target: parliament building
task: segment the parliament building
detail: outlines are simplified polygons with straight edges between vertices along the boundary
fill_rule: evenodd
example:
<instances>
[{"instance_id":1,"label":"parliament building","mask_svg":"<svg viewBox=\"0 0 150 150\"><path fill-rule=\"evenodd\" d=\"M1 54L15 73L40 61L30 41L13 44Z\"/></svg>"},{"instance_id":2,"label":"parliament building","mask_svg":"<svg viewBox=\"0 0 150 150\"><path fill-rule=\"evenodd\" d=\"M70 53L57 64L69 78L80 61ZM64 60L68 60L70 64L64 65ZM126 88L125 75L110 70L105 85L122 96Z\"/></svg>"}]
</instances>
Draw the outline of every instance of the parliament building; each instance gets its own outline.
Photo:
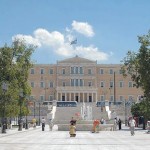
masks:
<instances>
[{"instance_id":1,"label":"parliament building","mask_svg":"<svg viewBox=\"0 0 150 150\"><path fill-rule=\"evenodd\" d=\"M121 64L98 64L97 61L93 61L88 59L79 57L80 56L75 56L75 57L59 61L55 64L36 64L30 69L29 76L29 83L32 89L31 95L31 99L33 99L41 102L48 101L54 101L52 100L61 101L67 101L88 102L107 101L114 102L125 101L123 100L130 101L136 101L139 95L142 95L142 90L137 88L133 86L134 82L132 81L130 75L124 78L121 72Z\"/></svg>"}]
</instances>

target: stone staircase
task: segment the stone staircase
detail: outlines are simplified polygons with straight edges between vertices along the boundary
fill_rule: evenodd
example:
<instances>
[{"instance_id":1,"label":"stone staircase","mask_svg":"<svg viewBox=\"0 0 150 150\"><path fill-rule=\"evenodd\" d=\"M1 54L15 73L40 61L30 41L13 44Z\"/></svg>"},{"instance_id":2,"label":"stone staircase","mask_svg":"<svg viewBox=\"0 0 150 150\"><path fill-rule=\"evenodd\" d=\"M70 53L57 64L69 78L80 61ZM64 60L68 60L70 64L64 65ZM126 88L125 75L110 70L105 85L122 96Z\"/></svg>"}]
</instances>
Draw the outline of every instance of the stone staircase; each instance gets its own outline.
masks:
<instances>
[{"instance_id":1,"label":"stone staircase","mask_svg":"<svg viewBox=\"0 0 150 150\"><path fill-rule=\"evenodd\" d=\"M69 123L72 117L75 117L77 119L81 119L82 121L81 116L79 117L80 116L76 116L76 114L81 114L81 107L84 105L81 103L79 103L78 102L77 107L57 107L56 110L54 121L55 124L59 124L61 123L63 124L67 122ZM102 112L101 109L101 107L96 107L96 103L85 103L85 106L89 106L92 107L92 119L90 120L97 119L105 118L103 119L108 120L107 112L106 112L104 107Z\"/></svg>"}]
</instances>

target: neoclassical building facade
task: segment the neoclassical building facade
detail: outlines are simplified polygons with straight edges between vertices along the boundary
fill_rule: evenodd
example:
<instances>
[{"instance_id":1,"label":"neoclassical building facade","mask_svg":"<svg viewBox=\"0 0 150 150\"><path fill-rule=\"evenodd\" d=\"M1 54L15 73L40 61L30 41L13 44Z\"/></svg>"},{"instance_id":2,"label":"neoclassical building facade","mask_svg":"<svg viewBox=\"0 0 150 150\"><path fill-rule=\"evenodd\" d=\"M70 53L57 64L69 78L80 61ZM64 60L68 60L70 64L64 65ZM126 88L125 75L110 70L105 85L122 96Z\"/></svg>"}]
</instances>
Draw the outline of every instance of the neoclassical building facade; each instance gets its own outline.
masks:
<instances>
[{"instance_id":1,"label":"neoclassical building facade","mask_svg":"<svg viewBox=\"0 0 150 150\"><path fill-rule=\"evenodd\" d=\"M57 100L58 101L66 101L89 102L93 102L109 100L110 101L122 101L127 100L132 101L136 101L138 96L142 94L142 90L137 88L133 86L133 82L129 76L125 78L123 76L121 73L121 64L98 64L97 61L93 61L88 59L79 57L80 56L75 56L75 57L59 61L55 64L35 64L31 69L29 73L29 83L32 89L31 98L41 102Z\"/></svg>"}]
</instances>

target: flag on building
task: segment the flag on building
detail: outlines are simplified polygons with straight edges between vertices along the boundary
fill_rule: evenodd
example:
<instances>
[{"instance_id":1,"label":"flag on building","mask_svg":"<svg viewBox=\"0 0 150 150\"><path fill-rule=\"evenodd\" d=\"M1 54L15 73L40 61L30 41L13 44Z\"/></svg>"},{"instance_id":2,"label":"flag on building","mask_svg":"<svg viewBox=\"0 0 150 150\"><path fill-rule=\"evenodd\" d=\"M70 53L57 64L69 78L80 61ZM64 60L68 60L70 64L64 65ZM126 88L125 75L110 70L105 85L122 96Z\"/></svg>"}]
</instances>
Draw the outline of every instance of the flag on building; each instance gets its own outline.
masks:
<instances>
[{"instance_id":1,"label":"flag on building","mask_svg":"<svg viewBox=\"0 0 150 150\"><path fill-rule=\"evenodd\" d=\"M76 39L72 41L71 40L70 45L75 44L77 44L77 39Z\"/></svg>"}]
</instances>

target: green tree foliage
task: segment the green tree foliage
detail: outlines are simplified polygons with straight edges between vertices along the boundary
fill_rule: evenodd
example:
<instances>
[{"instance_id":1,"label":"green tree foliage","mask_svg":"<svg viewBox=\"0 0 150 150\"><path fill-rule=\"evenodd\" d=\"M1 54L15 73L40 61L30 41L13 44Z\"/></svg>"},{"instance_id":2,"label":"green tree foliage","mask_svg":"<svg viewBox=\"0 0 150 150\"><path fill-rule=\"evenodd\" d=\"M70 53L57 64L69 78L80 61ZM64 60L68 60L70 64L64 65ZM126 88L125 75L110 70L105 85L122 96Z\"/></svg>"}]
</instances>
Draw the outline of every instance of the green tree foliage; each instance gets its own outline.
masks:
<instances>
[{"instance_id":1,"label":"green tree foliage","mask_svg":"<svg viewBox=\"0 0 150 150\"><path fill-rule=\"evenodd\" d=\"M29 95L30 95L31 91L30 86L29 86L27 81L28 79L29 69L32 67L31 56L34 51L36 47L35 47L32 45L28 45L23 41L21 41L15 40L12 45L13 46L9 46L5 45L5 46L0 48L0 85L2 88L2 84L5 83L8 85L8 89L5 93L0 87L0 103L1 117L2 115L2 111L4 108L4 106L6 106L5 110L6 112L5 116L16 116L19 112L19 108L20 104L23 108L25 106L26 96ZM22 91L23 95L22 99L19 95L20 90Z\"/></svg>"},{"instance_id":2,"label":"green tree foliage","mask_svg":"<svg viewBox=\"0 0 150 150\"><path fill-rule=\"evenodd\" d=\"M138 40L140 44L140 47L138 52L128 51L127 55L124 59L123 62L122 71L124 76L131 75L132 80L134 81L135 85L137 88L141 88L143 91L144 98L142 102L138 104L135 104L132 108L132 113L135 114L142 115L146 118L148 119L148 116L150 116L150 30L147 35L140 36L139 35Z\"/></svg>"}]
</instances>

